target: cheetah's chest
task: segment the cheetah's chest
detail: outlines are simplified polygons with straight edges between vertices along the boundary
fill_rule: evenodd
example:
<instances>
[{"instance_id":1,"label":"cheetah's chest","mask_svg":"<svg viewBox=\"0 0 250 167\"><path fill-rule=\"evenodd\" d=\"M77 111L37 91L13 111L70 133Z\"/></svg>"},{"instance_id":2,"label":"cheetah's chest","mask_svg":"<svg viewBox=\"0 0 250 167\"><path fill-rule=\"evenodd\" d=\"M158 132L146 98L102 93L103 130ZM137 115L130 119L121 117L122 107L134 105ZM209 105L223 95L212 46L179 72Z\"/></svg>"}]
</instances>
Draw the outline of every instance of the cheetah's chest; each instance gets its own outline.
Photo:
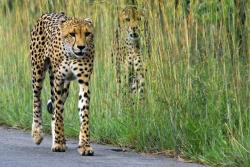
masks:
<instances>
[{"instance_id":1,"label":"cheetah's chest","mask_svg":"<svg viewBox=\"0 0 250 167\"><path fill-rule=\"evenodd\" d=\"M76 78L73 73L70 67L70 62L62 62L59 67L58 74L59 74L58 77L59 75L62 79L70 81L75 80Z\"/></svg>"},{"instance_id":2,"label":"cheetah's chest","mask_svg":"<svg viewBox=\"0 0 250 167\"><path fill-rule=\"evenodd\" d=\"M61 76L63 80L65 80L70 81L75 80L80 76L87 73L91 73L92 71L92 63L91 59L87 59L89 58L85 59L73 60L63 61L61 64L59 70L59 76Z\"/></svg>"}]
</instances>

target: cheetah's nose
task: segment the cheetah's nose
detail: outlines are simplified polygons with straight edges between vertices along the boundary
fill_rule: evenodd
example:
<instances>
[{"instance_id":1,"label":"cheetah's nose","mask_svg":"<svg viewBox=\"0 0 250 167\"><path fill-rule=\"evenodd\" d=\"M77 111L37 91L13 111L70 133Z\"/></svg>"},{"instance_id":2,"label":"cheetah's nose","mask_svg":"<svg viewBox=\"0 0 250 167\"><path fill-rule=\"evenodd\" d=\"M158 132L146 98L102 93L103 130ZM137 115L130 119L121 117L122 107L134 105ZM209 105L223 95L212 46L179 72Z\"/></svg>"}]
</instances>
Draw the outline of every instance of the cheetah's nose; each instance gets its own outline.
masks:
<instances>
[{"instance_id":1,"label":"cheetah's nose","mask_svg":"<svg viewBox=\"0 0 250 167\"><path fill-rule=\"evenodd\" d=\"M83 50L85 47L85 45L78 45L77 48L80 48L78 49Z\"/></svg>"},{"instance_id":2,"label":"cheetah's nose","mask_svg":"<svg viewBox=\"0 0 250 167\"><path fill-rule=\"evenodd\" d=\"M130 37L134 38L138 38L140 36L136 33L132 33L131 32Z\"/></svg>"}]
</instances>

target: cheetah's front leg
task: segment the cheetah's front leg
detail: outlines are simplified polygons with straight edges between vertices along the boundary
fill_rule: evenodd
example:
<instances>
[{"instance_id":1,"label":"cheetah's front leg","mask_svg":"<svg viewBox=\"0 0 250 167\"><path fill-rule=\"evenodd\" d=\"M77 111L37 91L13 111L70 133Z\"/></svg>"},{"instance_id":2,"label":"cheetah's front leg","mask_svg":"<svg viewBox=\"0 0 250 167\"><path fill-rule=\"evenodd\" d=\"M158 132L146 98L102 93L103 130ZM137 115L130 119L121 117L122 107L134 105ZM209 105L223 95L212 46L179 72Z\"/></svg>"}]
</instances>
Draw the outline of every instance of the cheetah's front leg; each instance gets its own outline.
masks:
<instances>
[{"instance_id":1,"label":"cheetah's front leg","mask_svg":"<svg viewBox=\"0 0 250 167\"><path fill-rule=\"evenodd\" d=\"M133 93L135 94L139 93L141 99L142 98L143 100L144 94L144 88L145 82L144 75L145 71L141 60L141 56L139 55L138 54L133 63L134 74L132 75L134 75L133 79L131 83L131 88Z\"/></svg>"},{"instance_id":2,"label":"cheetah's front leg","mask_svg":"<svg viewBox=\"0 0 250 167\"><path fill-rule=\"evenodd\" d=\"M89 138L89 110L90 94L88 85L89 79L84 77L85 78L79 79L78 78L79 86L80 86L79 97L78 107L80 119L80 129L79 140L79 144L78 151L80 155L93 155L94 153L94 152L90 145Z\"/></svg>"},{"instance_id":3,"label":"cheetah's front leg","mask_svg":"<svg viewBox=\"0 0 250 167\"><path fill-rule=\"evenodd\" d=\"M62 98L63 90L63 81L59 79L56 78L54 81L54 105L52 106L56 106L54 108L52 119L52 125L51 123L52 129L52 151L55 152L64 152L66 148L66 145L64 135L64 130L63 115L64 103L66 99L64 99Z\"/></svg>"},{"instance_id":4,"label":"cheetah's front leg","mask_svg":"<svg viewBox=\"0 0 250 167\"><path fill-rule=\"evenodd\" d=\"M46 71L42 68L40 68L44 66L42 64L41 66L37 66L33 67L32 71L33 93L33 114L32 133L32 137L35 143L39 145L42 141L43 140L42 123L42 108L41 93L43 81L45 76L44 71ZM37 72L35 72L39 70L43 72L42 73L41 75ZM31 63L34 64L36 63Z\"/></svg>"}]
</instances>

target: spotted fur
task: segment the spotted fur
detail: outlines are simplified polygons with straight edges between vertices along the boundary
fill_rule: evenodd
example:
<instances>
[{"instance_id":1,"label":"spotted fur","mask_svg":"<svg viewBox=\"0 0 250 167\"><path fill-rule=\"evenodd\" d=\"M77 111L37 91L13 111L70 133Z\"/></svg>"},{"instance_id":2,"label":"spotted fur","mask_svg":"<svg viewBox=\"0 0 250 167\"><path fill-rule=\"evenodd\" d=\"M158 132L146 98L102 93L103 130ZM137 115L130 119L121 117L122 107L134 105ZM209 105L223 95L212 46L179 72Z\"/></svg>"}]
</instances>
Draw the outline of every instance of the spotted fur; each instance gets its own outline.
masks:
<instances>
[{"instance_id":1,"label":"spotted fur","mask_svg":"<svg viewBox=\"0 0 250 167\"><path fill-rule=\"evenodd\" d=\"M52 131L52 151L57 152L64 152L66 148L66 143L64 135L64 129L63 116L64 104L67 98L69 89L70 81L77 80L79 85L79 98L78 107L80 119L80 128L78 152L82 155L93 155L93 150L90 145L89 138L89 105L90 99L89 82L93 68L94 54L94 40L93 27L91 19L85 19L69 18L63 13L51 13L49 14L45 14L39 18L31 33L30 51L30 55L32 70L33 102L33 112L32 135L33 139L36 144L40 144L43 138L42 125L42 112L41 108L42 104L40 96L46 71L48 70L50 78L51 90L51 98L48 103L48 109L52 114L52 119L51 123Z\"/></svg>"},{"instance_id":2,"label":"spotted fur","mask_svg":"<svg viewBox=\"0 0 250 167\"><path fill-rule=\"evenodd\" d=\"M128 83L130 91L134 94L134 93L138 93L143 96L144 88L144 77L145 73L142 56L141 49L141 40L142 32L141 28L143 27L144 20L143 13L139 11L136 7L128 6L120 12L118 17L119 23L118 28L116 31L115 37L113 42L113 46L114 50L112 52L113 58L115 59L116 71L116 80L118 84L118 87L120 87L120 82L124 83L123 80L125 80L125 83Z\"/></svg>"}]
</instances>

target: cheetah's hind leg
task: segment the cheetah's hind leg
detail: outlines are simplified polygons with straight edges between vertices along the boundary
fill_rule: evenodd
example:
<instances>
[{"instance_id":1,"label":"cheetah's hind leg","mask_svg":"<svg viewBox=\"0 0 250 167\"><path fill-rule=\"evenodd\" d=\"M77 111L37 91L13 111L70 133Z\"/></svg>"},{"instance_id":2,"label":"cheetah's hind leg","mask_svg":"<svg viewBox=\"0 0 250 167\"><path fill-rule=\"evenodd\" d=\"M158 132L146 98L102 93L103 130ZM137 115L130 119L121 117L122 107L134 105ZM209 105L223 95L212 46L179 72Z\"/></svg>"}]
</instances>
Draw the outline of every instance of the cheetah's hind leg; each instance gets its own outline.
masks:
<instances>
[{"instance_id":1,"label":"cheetah's hind leg","mask_svg":"<svg viewBox=\"0 0 250 167\"><path fill-rule=\"evenodd\" d=\"M47 111L51 114L53 114L53 97L54 99L53 95L52 90L53 92L53 81L51 81L51 90L52 88L51 93L51 99L48 100L47 105ZM64 101L67 99L69 92L69 90L70 82L65 82L64 85L63 93L62 98Z\"/></svg>"}]
</instances>

